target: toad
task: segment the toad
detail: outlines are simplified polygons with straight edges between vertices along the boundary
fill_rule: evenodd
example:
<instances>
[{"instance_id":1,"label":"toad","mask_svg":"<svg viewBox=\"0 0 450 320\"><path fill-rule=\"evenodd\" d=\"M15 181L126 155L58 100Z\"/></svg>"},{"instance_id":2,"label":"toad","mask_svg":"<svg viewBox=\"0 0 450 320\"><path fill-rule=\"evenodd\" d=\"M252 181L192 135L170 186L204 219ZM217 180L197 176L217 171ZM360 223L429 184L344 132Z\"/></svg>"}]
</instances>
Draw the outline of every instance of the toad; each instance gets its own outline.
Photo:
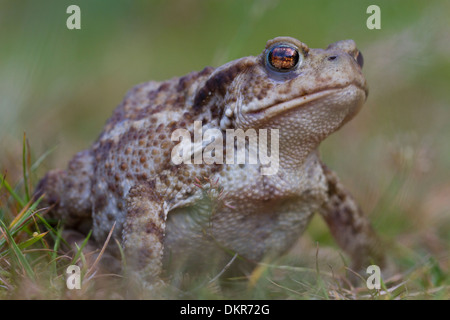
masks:
<instances>
[{"instance_id":1,"label":"toad","mask_svg":"<svg viewBox=\"0 0 450 320\"><path fill-rule=\"evenodd\" d=\"M320 143L354 117L366 101L368 93L366 81L362 73L363 59L353 40L338 41L323 49L312 49L300 41L290 37L278 37L269 41L260 55L240 58L217 68L210 67L162 82L147 81L132 88L107 122L97 141L88 149L77 153L64 170L51 170L37 185L37 194L45 193L44 206L52 206L51 214L64 222L67 228L83 230L92 229L96 242L103 242L115 223L114 236L120 239L132 274L137 276L145 286L151 288L162 282L162 272L168 264L207 265L236 254L248 261L257 262L268 256L278 256L287 251L299 238L316 212L322 215L337 243L351 258L355 269L365 268L373 262L381 264L383 256L379 240L366 216L333 171L321 162L318 151ZM277 132L276 138L264 147L276 156L276 170L264 172L267 165L260 161L239 163L234 161L238 151L251 152L248 143L223 144L223 150L213 150L212 154L222 153L224 162L193 161L196 150L205 151L209 141L184 147L183 161L174 161L181 138L174 138L173 133L180 129L189 133L191 138L210 129L223 134L224 142L232 130L267 130L268 137Z\"/></svg>"}]
</instances>

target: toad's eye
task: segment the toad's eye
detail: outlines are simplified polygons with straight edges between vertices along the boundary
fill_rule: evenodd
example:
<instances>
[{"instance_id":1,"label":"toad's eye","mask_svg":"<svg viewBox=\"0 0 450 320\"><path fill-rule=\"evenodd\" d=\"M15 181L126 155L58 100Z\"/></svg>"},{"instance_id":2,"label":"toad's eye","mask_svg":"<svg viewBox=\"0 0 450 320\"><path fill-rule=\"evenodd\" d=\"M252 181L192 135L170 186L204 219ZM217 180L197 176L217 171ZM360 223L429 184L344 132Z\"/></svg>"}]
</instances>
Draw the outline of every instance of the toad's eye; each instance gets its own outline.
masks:
<instances>
[{"instance_id":1,"label":"toad's eye","mask_svg":"<svg viewBox=\"0 0 450 320\"><path fill-rule=\"evenodd\" d=\"M296 67L300 59L298 49L288 45L282 44L272 47L267 55L267 61L268 65L278 71L284 72L289 71Z\"/></svg>"}]
</instances>

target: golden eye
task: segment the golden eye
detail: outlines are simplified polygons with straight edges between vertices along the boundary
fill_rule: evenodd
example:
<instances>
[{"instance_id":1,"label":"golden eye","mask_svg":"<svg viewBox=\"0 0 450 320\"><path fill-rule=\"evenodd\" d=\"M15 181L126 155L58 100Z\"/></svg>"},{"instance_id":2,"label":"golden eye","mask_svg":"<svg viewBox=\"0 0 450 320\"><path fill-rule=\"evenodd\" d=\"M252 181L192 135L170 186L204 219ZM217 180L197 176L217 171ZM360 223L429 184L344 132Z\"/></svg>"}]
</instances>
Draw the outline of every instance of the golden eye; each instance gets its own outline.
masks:
<instances>
[{"instance_id":1,"label":"golden eye","mask_svg":"<svg viewBox=\"0 0 450 320\"><path fill-rule=\"evenodd\" d=\"M299 60L299 54L297 49L293 47L286 45L281 44L273 47L267 54L267 61L269 65L278 71L288 71L294 68L298 64Z\"/></svg>"}]
</instances>

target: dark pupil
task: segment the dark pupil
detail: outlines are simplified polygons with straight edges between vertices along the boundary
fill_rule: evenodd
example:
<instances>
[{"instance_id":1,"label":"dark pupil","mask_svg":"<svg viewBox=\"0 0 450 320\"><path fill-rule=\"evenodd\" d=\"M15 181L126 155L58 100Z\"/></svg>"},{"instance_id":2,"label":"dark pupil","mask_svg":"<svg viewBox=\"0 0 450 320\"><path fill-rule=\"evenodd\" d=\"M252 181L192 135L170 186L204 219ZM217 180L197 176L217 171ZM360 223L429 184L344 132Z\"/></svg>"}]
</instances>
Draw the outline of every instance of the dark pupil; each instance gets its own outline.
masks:
<instances>
[{"instance_id":1,"label":"dark pupil","mask_svg":"<svg viewBox=\"0 0 450 320\"><path fill-rule=\"evenodd\" d=\"M299 59L299 54L294 48L282 46L273 48L270 52L268 59L270 63L274 68L284 70L293 68L297 63Z\"/></svg>"}]
</instances>

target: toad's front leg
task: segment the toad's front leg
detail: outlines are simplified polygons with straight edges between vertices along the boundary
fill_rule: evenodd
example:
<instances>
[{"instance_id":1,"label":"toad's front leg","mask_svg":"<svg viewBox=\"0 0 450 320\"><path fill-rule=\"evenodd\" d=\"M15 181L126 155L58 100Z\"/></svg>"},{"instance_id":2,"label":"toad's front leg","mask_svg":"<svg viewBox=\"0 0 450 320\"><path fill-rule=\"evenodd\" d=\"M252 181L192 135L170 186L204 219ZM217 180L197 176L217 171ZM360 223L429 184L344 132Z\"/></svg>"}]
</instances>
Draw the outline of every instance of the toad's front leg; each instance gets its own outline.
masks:
<instances>
[{"instance_id":1,"label":"toad's front leg","mask_svg":"<svg viewBox=\"0 0 450 320\"><path fill-rule=\"evenodd\" d=\"M353 270L359 272L364 272L369 265L374 264L378 265L382 267L386 265L384 247L381 240L373 229L369 220L364 214L354 199L344 187L334 172L322 165L328 186L328 198L322 208L321 213L330 229L339 246L351 257Z\"/></svg>"},{"instance_id":2,"label":"toad's front leg","mask_svg":"<svg viewBox=\"0 0 450 320\"><path fill-rule=\"evenodd\" d=\"M160 276L162 269L163 245L166 226L167 210L161 197L155 192L154 188L151 184L143 183L132 187L127 196L126 206L127 212L123 230L123 244L127 265L129 265L129 275L134 280L141 284L144 289L149 290L160 288L163 284Z\"/></svg>"}]
</instances>

